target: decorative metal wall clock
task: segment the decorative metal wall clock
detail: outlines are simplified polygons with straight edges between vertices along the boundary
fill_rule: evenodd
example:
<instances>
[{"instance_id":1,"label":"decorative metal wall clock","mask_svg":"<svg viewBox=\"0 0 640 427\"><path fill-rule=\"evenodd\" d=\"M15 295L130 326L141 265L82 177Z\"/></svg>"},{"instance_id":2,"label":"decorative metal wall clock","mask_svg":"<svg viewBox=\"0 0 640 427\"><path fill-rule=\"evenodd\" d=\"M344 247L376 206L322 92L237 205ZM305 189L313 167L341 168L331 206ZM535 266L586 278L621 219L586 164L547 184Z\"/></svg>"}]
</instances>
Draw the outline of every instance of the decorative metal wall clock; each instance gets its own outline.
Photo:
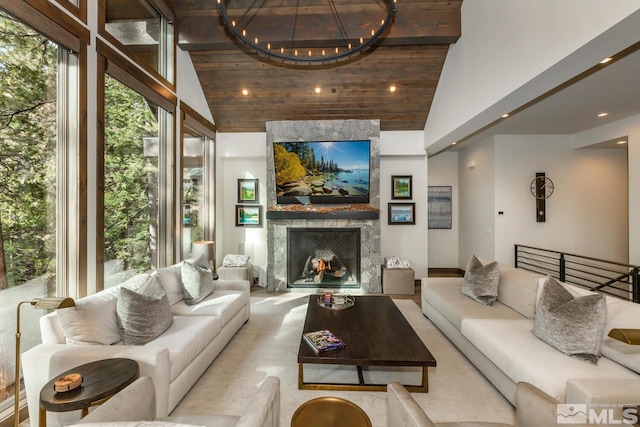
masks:
<instances>
[{"instance_id":1,"label":"decorative metal wall clock","mask_svg":"<svg viewBox=\"0 0 640 427\"><path fill-rule=\"evenodd\" d=\"M530 185L531 194L536 198L536 222L546 222L546 199L550 197L553 193L555 188L553 182L550 178L546 177L544 172L538 172Z\"/></svg>"}]
</instances>

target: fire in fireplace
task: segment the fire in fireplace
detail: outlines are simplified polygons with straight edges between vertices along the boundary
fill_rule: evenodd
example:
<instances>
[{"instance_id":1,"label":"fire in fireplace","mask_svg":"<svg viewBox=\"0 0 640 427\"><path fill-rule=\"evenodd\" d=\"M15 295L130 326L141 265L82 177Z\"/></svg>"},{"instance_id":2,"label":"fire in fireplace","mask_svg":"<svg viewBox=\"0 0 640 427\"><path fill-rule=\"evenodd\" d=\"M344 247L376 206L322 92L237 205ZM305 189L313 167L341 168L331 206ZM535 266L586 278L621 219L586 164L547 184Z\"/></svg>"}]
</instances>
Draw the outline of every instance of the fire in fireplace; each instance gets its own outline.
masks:
<instances>
[{"instance_id":1,"label":"fire in fireplace","mask_svg":"<svg viewBox=\"0 0 640 427\"><path fill-rule=\"evenodd\" d=\"M360 228L294 228L287 228L287 239L288 287L329 287L333 288L354 287L360 287Z\"/></svg>"}]
</instances>

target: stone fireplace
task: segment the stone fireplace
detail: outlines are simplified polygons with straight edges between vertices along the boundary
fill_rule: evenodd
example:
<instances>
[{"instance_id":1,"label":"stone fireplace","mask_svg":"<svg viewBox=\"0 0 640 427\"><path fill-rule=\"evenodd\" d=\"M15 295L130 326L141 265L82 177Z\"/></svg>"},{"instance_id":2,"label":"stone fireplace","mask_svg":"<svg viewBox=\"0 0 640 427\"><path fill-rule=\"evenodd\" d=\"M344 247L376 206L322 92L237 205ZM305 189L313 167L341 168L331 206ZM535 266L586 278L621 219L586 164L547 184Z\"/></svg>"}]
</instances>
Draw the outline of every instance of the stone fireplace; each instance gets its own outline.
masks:
<instances>
[{"instance_id":1,"label":"stone fireplace","mask_svg":"<svg viewBox=\"0 0 640 427\"><path fill-rule=\"evenodd\" d=\"M360 283L360 228L308 228L290 227L287 231L287 287L359 288Z\"/></svg>"},{"instance_id":2,"label":"stone fireplace","mask_svg":"<svg viewBox=\"0 0 640 427\"><path fill-rule=\"evenodd\" d=\"M270 292L282 292L297 289L309 291L346 288L353 293L381 293L379 266L381 262L379 208L380 169L379 162L380 133L378 120L328 120L324 121L283 121L266 123L267 149L267 240L268 255L267 288ZM370 184L370 205L337 206L333 205L296 205L292 210L276 204L275 170L273 160L273 142L361 140L371 141ZM332 259L339 264L332 264L331 269L322 274L307 269L307 258L312 265L313 257L326 263ZM314 239L325 247L309 249ZM350 241L338 236L351 234ZM291 242L291 231L298 236ZM343 277L337 269L344 269ZM331 238L322 237L332 234Z\"/></svg>"}]
</instances>

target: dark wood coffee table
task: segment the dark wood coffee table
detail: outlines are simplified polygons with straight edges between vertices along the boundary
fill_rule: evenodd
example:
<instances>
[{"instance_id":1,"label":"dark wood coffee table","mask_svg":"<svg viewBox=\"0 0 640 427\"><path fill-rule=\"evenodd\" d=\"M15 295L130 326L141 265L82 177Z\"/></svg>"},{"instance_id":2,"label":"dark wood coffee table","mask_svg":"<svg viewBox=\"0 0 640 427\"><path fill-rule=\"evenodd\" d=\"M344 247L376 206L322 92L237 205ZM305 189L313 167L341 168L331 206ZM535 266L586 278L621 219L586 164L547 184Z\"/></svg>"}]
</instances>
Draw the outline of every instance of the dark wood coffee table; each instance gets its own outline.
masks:
<instances>
[{"instance_id":1,"label":"dark wood coffee table","mask_svg":"<svg viewBox=\"0 0 640 427\"><path fill-rule=\"evenodd\" d=\"M82 365L64 372L54 378L43 387L40 394L39 427L46 427L46 411L63 412L81 410L83 418L88 412L88 408L102 403L133 382L139 377L139 366L136 361L124 358L112 358L97 361ZM72 373L82 374L83 380L82 385L68 392L59 393L54 390L54 384L57 379Z\"/></svg>"},{"instance_id":2,"label":"dark wood coffee table","mask_svg":"<svg viewBox=\"0 0 640 427\"><path fill-rule=\"evenodd\" d=\"M407 390L415 392L428 392L428 367L436 367L436 361L392 300L387 296L373 295L357 296L354 307L343 310L332 310L321 307L316 302L318 295L310 295L303 333L324 329L328 329L347 344L344 348L316 354L305 341L301 338L298 356L299 371L298 376L298 388L308 390L361 390L386 391L386 384L365 384L361 367L379 366L422 367L422 380L420 385L406 385ZM358 371L358 384L330 383L313 383L304 381L304 364L322 364L355 365Z\"/></svg>"}]
</instances>

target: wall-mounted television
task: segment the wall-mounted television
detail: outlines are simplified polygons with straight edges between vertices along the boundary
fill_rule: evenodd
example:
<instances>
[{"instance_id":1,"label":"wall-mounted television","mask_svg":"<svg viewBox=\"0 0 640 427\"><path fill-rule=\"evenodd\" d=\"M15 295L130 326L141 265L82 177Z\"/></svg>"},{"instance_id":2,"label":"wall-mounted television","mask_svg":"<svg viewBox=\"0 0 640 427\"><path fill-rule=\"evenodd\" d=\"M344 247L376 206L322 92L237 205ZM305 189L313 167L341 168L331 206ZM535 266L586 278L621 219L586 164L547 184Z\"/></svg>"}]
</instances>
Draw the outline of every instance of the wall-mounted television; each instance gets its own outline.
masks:
<instances>
[{"instance_id":1,"label":"wall-mounted television","mask_svg":"<svg viewBox=\"0 0 640 427\"><path fill-rule=\"evenodd\" d=\"M280 142L273 143L277 204L334 204L369 203L370 193L370 140L342 141Z\"/></svg>"}]
</instances>

